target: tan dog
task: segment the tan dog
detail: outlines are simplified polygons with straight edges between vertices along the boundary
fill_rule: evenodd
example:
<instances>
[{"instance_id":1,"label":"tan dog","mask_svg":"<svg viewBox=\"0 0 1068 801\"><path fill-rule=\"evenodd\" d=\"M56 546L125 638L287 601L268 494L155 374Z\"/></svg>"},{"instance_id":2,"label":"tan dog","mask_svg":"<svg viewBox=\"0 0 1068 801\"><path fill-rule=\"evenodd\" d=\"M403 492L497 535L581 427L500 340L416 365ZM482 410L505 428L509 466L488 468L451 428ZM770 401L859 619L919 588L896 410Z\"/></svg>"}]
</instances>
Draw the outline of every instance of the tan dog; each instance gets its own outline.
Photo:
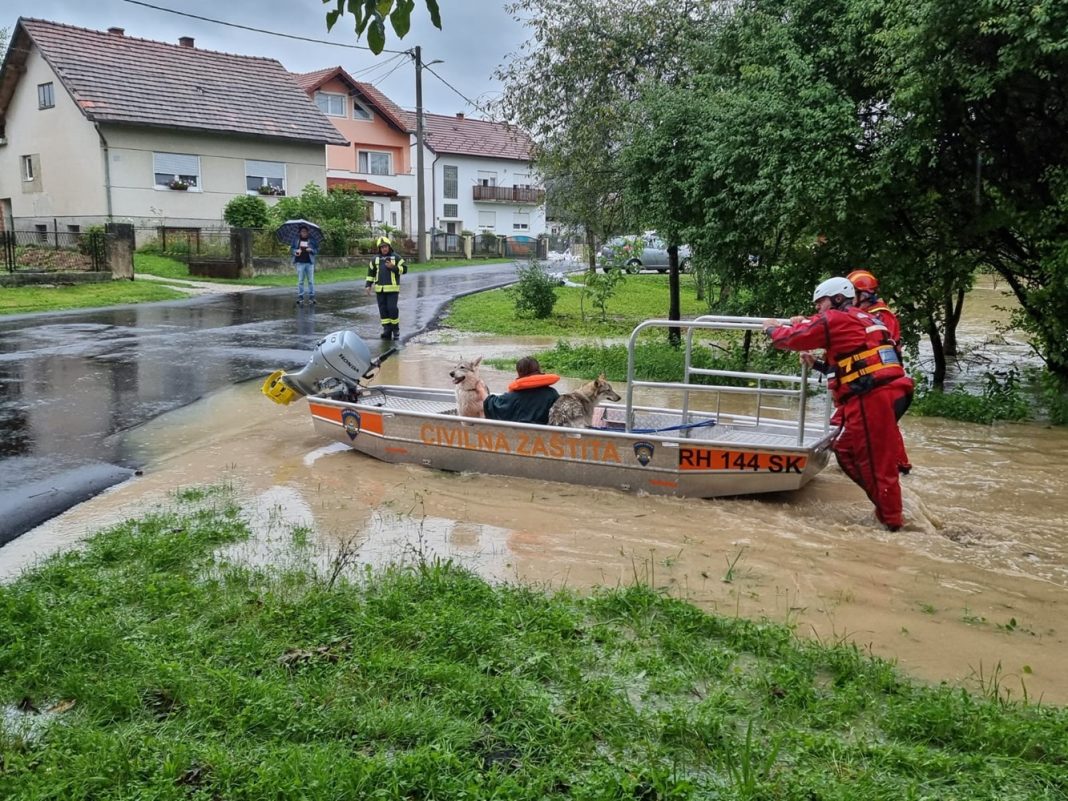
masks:
<instances>
[{"instance_id":1,"label":"tan dog","mask_svg":"<svg viewBox=\"0 0 1068 801\"><path fill-rule=\"evenodd\" d=\"M548 425L578 428L591 426L594 409L603 401L619 402L621 398L612 388L602 373L599 377L572 392L560 395L549 411Z\"/></svg>"},{"instance_id":2,"label":"tan dog","mask_svg":"<svg viewBox=\"0 0 1068 801\"><path fill-rule=\"evenodd\" d=\"M482 360L482 356L470 361L461 359L449 374L455 386L457 412L458 416L475 417L484 417L483 402L488 395L488 388L479 375L479 366Z\"/></svg>"}]
</instances>

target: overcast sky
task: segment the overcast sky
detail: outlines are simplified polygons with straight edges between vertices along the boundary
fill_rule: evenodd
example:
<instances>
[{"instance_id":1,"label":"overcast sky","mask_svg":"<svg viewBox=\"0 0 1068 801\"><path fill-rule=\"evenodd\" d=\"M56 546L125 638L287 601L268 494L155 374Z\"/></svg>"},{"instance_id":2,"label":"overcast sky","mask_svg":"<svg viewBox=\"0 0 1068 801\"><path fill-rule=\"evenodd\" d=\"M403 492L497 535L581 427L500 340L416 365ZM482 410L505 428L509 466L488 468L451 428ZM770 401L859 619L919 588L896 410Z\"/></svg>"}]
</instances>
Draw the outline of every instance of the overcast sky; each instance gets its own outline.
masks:
<instances>
[{"instance_id":1,"label":"overcast sky","mask_svg":"<svg viewBox=\"0 0 1068 801\"><path fill-rule=\"evenodd\" d=\"M377 57L368 51L334 46L324 43L357 44L350 16L339 21L331 33L326 32L325 12L335 4L326 5L320 0L147 0L152 5L253 27L319 39L323 44L297 41L238 29L140 6L119 0L0 0L0 26L12 31L20 15L101 30L114 26L124 27L126 35L176 43L179 36L194 36L197 47L233 53L274 57L292 72L304 72L340 65L360 80L371 82L406 110L415 108L415 77L411 59L384 52ZM440 32L430 24L423 0L417 0L410 33L402 40L397 40L390 29L386 49L402 50L421 45L424 62L442 59L444 63L430 67L467 98L483 106L498 96L501 88L491 75L525 39L526 29L503 10L502 0L440 0L443 27ZM462 111L471 116L484 116L435 77L424 70L423 101L427 111L449 115Z\"/></svg>"}]
</instances>

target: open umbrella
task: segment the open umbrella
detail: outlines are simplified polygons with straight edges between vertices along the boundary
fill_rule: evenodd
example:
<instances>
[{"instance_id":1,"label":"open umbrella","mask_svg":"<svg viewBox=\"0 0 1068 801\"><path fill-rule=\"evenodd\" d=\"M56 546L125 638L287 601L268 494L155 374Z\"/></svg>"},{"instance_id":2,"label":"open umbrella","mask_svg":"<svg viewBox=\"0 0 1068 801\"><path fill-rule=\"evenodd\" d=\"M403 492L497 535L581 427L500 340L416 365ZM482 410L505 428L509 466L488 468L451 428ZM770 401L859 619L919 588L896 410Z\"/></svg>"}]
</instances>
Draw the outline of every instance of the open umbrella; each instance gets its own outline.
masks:
<instances>
[{"instance_id":1,"label":"open umbrella","mask_svg":"<svg viewBox=\"0 0 1068 801\"><path fill-rule=\"evenodd\" d=\"M299 230L303 227L308 228L309 240L318 251L321 244L323 236L320 226L302 219L294 219L283 222L276 231L276 235L279 241L291 247L295 246L299 240Z\"/></svg>"}]
</instances>

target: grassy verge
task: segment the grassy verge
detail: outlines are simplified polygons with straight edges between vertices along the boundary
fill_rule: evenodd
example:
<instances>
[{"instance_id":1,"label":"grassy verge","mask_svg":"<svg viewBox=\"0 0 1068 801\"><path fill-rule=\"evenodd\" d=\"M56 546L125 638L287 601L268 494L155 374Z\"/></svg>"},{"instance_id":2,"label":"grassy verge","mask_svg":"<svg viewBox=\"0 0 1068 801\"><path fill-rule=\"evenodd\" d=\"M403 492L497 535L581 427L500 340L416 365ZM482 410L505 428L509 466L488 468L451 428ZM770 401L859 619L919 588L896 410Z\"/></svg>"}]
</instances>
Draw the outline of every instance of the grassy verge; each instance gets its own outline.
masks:
<instances>
[{"instance_id":1,"label":"grassy verge","mask_svg":"<svg viewBox=\"0 0 1068 801\"><path fill-rule=\"evenodd\" d=\"M110 306L137 303L172 300L186 298L187 294L172 288L125 280L117 280L101 283L59 286L29 286L0 288L0 314L15 314Z\"/></svg>"},{"instance_id":2,"label":"grassy verge","mask_svg":"<svg viewBox=\"0 0 1068 801\"><path fill-rule=\"evenodd\" d=\"M625 277L619 284L613 297L608 300L606 319L602 320L600 311L593 307L588 297L583 301L581 288L562 286L555 289L557 299L551 317L540 319L517 317L512 296L507 289L489 291L456 299L451 306L443 324L459 330L512 335L558 335L563 331L578 336L595 336L618 337L628 335L639 321L651 318L667 318L669 305L668 276L643 274ZM708 312L707 302L697 300L693 278L685 274L681 279L680 298L681 316L691 318ZM574 282L582 279L580 274L571 277Z\"/></svg>"},{"instance_id":3,"label":"grassy verge","mask_svg":"<svg viewBox=\"0 0 1068 801\"><path fill-rule=\"evenodd\" d=\"M159 255L144 253L136 253L134 258L135 264L135 272L149 274L170 279L206 281L216 283L255 286L290 286L295 284L295 272L276 275L262 275L247 279L227 279L190 276L185 262ZM347 281L361 281L367 278L367 261L360 261L353 266L335 269L316 269L315 280L317 285L337 283ZM494 260L437 260L427 263L409 263L409 272L423 272L448 267L511 262L510 258Z\"/></svg>"},{"instance_id":4,"label":"grassy verge","mask_svg":"<svg viewBox=\"0 0 1068 801\"><path fill-rule=\"evenodd\" d=\"M306 532L293 531L294 568L255 568L221 559L218 546L246 537L240 514L221 489L185 491L176 510L122 524L0 589L0 798L61 799L476 799L1055 799L1068 794L1068 714L1062 709L1007 703L994 680L979 693L913 684L851 646L800 642L781 626L712 616L642 586L600 591L584 598L514 586L493 587L452 565L425 561L410 569L316 573Z\"/></svg>"}]
</instances>

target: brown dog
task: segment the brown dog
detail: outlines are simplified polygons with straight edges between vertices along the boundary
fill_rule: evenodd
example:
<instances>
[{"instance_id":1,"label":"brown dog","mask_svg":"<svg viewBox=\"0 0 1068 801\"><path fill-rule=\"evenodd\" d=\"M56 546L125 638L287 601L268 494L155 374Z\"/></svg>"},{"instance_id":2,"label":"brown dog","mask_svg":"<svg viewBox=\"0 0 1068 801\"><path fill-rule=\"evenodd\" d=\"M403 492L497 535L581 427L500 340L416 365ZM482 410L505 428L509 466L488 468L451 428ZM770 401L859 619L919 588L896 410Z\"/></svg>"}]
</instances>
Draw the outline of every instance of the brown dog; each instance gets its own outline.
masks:
<instances>
[{"instance_id":1,"label":"brown dog","mask_svg":"<svg viewBox=\"0 0 1068 801\"><path fill-rule=\"evenodd\" d=\"M482 356L470 361L461 359L449 374L455 386L457 415L471 417L484 417L483 402L488 395L488 388L479 375L479 366L482 360Z\"/></svg>"},{"instance_id":2,"label":"brown dog","mask_svg":"<svg viewBox=\"0 0 1068 801\"><path fill-rule=\"evenodd\" d=\"M591 426L594 409L603 401L619 402L621 398L612 388L602 373L599 377L572 392L561 395L554 403L549 411L548 425L578 428Z\"/></svg>"}]
</instances>

